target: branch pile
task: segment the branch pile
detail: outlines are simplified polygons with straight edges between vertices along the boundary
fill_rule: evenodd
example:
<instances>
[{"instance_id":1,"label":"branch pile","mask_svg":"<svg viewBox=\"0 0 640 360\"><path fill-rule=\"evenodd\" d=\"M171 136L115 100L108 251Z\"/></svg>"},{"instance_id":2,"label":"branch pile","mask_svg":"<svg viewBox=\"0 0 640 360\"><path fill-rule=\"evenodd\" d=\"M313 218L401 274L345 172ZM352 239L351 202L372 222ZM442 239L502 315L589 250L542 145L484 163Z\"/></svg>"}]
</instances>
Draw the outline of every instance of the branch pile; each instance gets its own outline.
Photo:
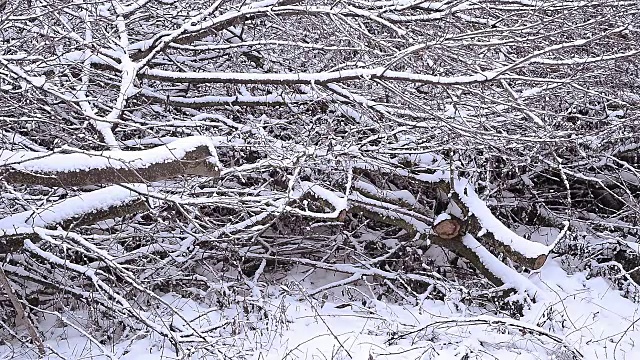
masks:
<instances>
[{"instance_id":1,"label":"branch pile","mask_svg":"<svg viewBox=\"0 0 640 360\"><path fill-rule=\"evenodd\" d=\"M439 301L459 293L460 303L514 308L544 300L547 294L528 278L556 256L572 264L571 271L589 269L593 275L605 276L631 296L639 284L640 202L640 99L638 91L640 5L633 1L586 0L576 4L559 1L301 1L291 0L189 2L185 1L97 1L86 3L52 0L27 7L8 1L0 25L0 252L9 286L33 316L47 314L48 305L57 301L96 309L121 329L147 329L172 342L179 357L194 347L214 342L216 327L200 327L188 320L166 321L180 314L158 294L174 293L231 307L230 297L259 305L270 275L293 269L343 274L340 280L308 289L307 294L325 296L335 288L366 283L389 300L416 304L428 299ZM116 335L105 332L90 338L100 346ZM539 228L554 234L545 243L540 238Z\"/></svg>"}]
</instances>

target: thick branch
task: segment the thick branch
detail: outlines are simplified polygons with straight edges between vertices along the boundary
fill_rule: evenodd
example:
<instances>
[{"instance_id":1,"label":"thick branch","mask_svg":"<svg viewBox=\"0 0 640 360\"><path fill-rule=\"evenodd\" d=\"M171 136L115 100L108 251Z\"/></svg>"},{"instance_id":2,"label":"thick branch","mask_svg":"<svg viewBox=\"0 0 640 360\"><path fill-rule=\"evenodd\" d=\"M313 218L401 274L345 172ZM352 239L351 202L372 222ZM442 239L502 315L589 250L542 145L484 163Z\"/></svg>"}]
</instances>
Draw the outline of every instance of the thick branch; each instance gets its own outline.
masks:
<instances>
[{"instance_id":1,"label":"thick branch","mask_svg":"<svg viewBox=\"0 0 640 360\"><path fill-rule=\"evenodd\" d=\"M64 200L56 204L32 211L27 211L9 216L0 220L0 254L5 254L17 251L22 247L25 240L34 237L33 228L55 228L60 227L66 230L80 226L92 224L97 222L130 214L143 212L148 210L147 204L142 195L137 192L145 192L145 187L138 185L130 185L131 190L118 186L113 186L87 193Z\"/></svg>"},{"instance_id":2,"label":"thick branch","mask_svg":"<svg viewBox=\"0 0 640 360\"><path fill-rule=\"evenodd\" d=\"M465 216L460 227L470 234L486 247L497 253L503 254L520 265L533 269L539 269L545 262L550 250L547 246L526 239L516 234L494 216L483 200L479 198L472 186L464 179L454 179L454 189L451 189L449 173L444 171L440 171L433 174L415 174L405 170L399 174L381 168L376 170L386 172L387 177L398 184L407 183L414 189L427 188L422 193L433 193L439 189L443 194L448 194L450 199L460 208ZM358 173L366 175L368 170L358 168Z\"/></svg>"},{"instance_id":3,"label":"thick branch","mask_svg":"<svg viewBox=\"0 0 640 360\"><path fill-rule=\"evenodd\" d=\"M498 76L498 72L485 72L467 76L460 76L450 77L392 71L384 67L369 69L354 69L330 72L306 73L244 73L222 72L175 72L156 69L151 69L141 72L141 76L155 80L176 83L220 83L251 84L277 84L281 85L302 84L325 84L366 79L404 81L423 84L442 85L460 85L481 83L493 80Z\"/></svg>"},{"instance_id":4,"label":"thick branch","mask_svg":"<svg viewBox=\"0 0 640 360\"><path fill-rule=\"evenodd\" d=\"M157 181L184 175L193 175L213 177L219 176L221 166L218 161L215 149L207 137L191 137L175 141L167 145L140 151L120 151L88 152L64 154L59 153L21 152L4 152L0 154L0 177L9 183L39 185L53 187L64 187L111 184L118 183L136 183Z\"/></svg>"},{"instance_id":5,"label":"thick branch","mask_svg":"<svg viewBox=\"0 0 640 360\"><path fill-rule=\"evenodd\" d=\"M451 192L449 182L443 181L438 182L438 186L441 190L451 194L450 199L465 213L465 222L464 227L468 233L472 234L480 243L496 252L503 254L518 264L535 270L543 266L550 250L547 246L526 239L516 234L493 215L484 202L478 196L473 188L463 178L455 181L455 192Z\"/></svg>"},{"instance_id":6,"label":"thick branch","mask_svg":"<svg viewBox=\"0 0 640 360\"><path fill-rule=\"evenodd\" d=\"M462 220L452 217L435 225L432 233L426 233L417 229L415 225L408 223L405 219L395 216L386 216L383 212L363 206L353 206L350 210L373 220L399 227L412 234L418 234L421 239L428 239L429 243L434 244L447 249L469 261L472 265L496 287L508 286L503 291L509 295L514 292L522 294L528 294L533 300L541 291L527 279L516 271L500 261L472 236L464 232L464 224Z\"/></svg>"}]
</instances>

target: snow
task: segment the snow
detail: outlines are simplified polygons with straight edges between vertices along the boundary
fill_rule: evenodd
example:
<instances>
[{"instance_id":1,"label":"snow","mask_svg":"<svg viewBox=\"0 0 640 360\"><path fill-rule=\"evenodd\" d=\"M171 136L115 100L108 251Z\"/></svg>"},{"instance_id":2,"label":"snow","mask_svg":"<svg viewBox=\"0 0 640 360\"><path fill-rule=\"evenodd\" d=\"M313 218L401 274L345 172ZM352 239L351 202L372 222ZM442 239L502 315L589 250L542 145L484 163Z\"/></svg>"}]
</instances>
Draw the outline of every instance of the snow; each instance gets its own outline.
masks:
<instances>
[{"instance_id":1,"label":"snow","mask_svg":"<svg viewBox=\"0 0 640 360\"><path fill-rule=\"evenodd\" d=\"M390 201L401 201L407 204L412 205L416 205L416 199L409 191L405 190L381 190L371 184L367 183L363 181L357 181L354 183L354 187L363 190L372 195L378 197L384 198Z\"/></svg>"},{"instance_id":2,"label":"snow","mask_svg":"<svg viewBox=\"0 0 640 360\"><path fill-rule=\"evenodd\" d=\"M476 193L468 179L457 177L454 182L454 190L462 201L470 211L470 215L475 215L478 219L483 228L481 234L485 233L488 231L492 233L496 240L508 246L513 250L529 258L538 258L539 256L548 254L552 247L526 239L517 234L507 227L493 215L486 204ZM404 170L396 170L396 174L404 176L411 176L421 181L433 183L441 181L450 181L450 172L445 170L437 170L430 173L410 174ZM451 205L449 209L456 216L462 217L463 213ZM420 223L421 228L425 226L422 222L412 219L404 219L412 224ZM373 204L374 201L361 196L355 200L366 201ZM354 164L354 166L364 168L373 168L364 164ZM397 214L387 214L385 215L399 218L404 215ZM426 159L431 162L434 160Z\"/></svg>"},{"instance_id":3,"label":"snow","mask_svg":"<svg viewBox=\"0 0 640 360\"><path fill-rule=\"evenodd\" d=\"M425 221L418 220L425 217L416 213L396 205L386 203L366 197L356 192L349 195L349 200L351 200L361 204L366 207L369 211L375 212L386 217L399 219L412 226L419 233L424 234L428 234L432 227Z\"/></svg>"},{"instance_id":4,"label":"snow","mask_svg":"<svg viewBox=\"0 0 640 360\"><path fill-rule=\"evenodd\" d=\"M634 250L635 252L640 253L640 243L633 242L627 241L623 242L630 248Z\"/></svg>"},{"instance_id":5,"label":"snow","mask_svg":"<svg viewBox=\"0 0 640 360\"><path fill-rule=\"evenodd\" d=\"M522 92L519 97L520 98L524 98L532 96L534 96L540 93L543 89L539 87L533 87L535 88L530 88L523 91Z\"/></svg>"},{"instance_id":6,"label":"snow","mask_svg":"<svg viewBox=\"0 0 640 360\"><path fill-rule=\"evenodd\" d=\"M517 252L529 258L535 258L549 253L552 247L543 244L525 239L508 228L492 214L486 204L477 194L468 179L457 177L454 182L454 190L462 201L470 211L470 215L475 215L478 219L483 228L482 233L488 231L492 233L497 241L501 242ZM407 172L398 170L396 172L400 175L407 176L412 176L419 180L432 183L442 181L447 181L451 178L449 171L441 170L437 170L430 173L423 173L415 175L411 175ZM455 211L453 215L462 217L461 211ZM355 164L356 167L367 168L367 165Z\"/></svg>"},{"instance_id":7,"label":"snow","mask_svg":"<svg viewBox=\"0 0 640 360\"><path fill-rule=\"evenodd\" d=\"M624 110L620 110L610 111L607 110L607 116L609 120L617 120L620 118L624 117L625 113L625 111Z\"/></svg>"},{"instance_id":8,"label":"snow","mask_svg":"<svg viewBox=\"0 0 640 360\"><path fill-rule=\"evenodd\" d=\"M532 229L526 226L522 226L515 229L516 232L523 237L526 236L532 241L538 242L544 244L548 246L554 244L555 240L559 238L561 230L553 227L541 227L536 229Z\"/></svg>"},{"instance_id":9,"label":"snow","mask_svg":"<svg viewBox=\"0 0 640 360\"><path fill-rule=\"evenodd\" d=\"M100 169L111 168L115 169L144 168L153 164L169 162L183 158L186 153L200 146L207 146L212 156L207 160L220 168L222 167L216 155L215 147L210 138L202 136L193 136L180 139L163 146L159 146L152 149L137 151L104 151L100 152L94 151L78 151L72 153L48 152L4 151L0 152L0 166L9 166L17 170L32 172L68 172L92 169Z\"/></svg>"},{"instance_id":10,"label":"snow","mask_svg":"<svg viewBox=\"0 0 640 360\"><path fill-rule=\"evenodd\" d=\"M548 254L551 248L540 243L528 240L518 235L508 228L491 213L485 202L481 200L475 192L474 188L464 178L455 182L455 190L463 203L467 206L471 213L476 216L483 227L494 235L495 239L508 246L515 251L529 258L537 258L538 256Z\"/></svg>"},{"instance_id":11,"label":"snow","mask_svg":"<svg viewBox=\"0 0 640 360\"><path fill-rule=\"evenodd\" d=\"M115 185L66 199L41 209L19 213L0 219L0 232L11 233L19 229L34 228L40 228L55 224L80 215L108 209L113 206L122 205L141 198L140 193L147 193L147 186L143 184L128 184L127 188Z\"/></svg>"},{"instance_id":12,"label":"snow","mask_svg":"<svg viewBox=\"0 0 640 360\"><path fill-rule=\"evenodd\" d=\"M262 0L260 1L252 2L244 6L247 8L252 8L252 9L264 7L273 6L278 4L279 0Z\"/></svg>"},{"instance_id":13,"label":"snow","mask_svg":"<svg viewBox=\"0 0 640 360\"><path fill-rule=\"evenodd\" d=\"M484 72L473 75L448 77L393 71L383 67L368 69L354 69L330 72L304 73L244 73L222 72L177 72L158 69L145 69L142 73L152 78L163 79L170 79L175 82L184 82L225 83L229 82L244 83L290 83L301 84L328 83L340 81L347 79L374 78L380 78L392 80L401 80L432 84L448 84L452 85L477 83L491 80L498 76L499 72Z\"/></svg>"},{"instance_id":14,"label":"snow","mask_svg":"<svg viewBox=\"0 0 640 360\"><path fill-rule=\"evenodd\" d=\"M433 223L435 225L436 225L443 221L451 219L451 216L447 213L440 213L435 219Z\"/></svg>"},{"instance_id":15,"label":"snow","mask_svg":"<svg viewBox=\"0 0 640 360\"><path fill-rule=\"evenodd\" d=\"M564 349L580 351L584 360L616 359L633 360L640 358L640 306L624 298L601 278L587 279L585 273L567 274L555 260L550 260L531 280L535 285L548 290L549 298L526 309L523 317L517 320L469 307L457 307L448 302L426 300L419 304L398 304L382 299L368 287L344 287L330 291L326 301L306 296L298 290L340 280L329 273L317 271L305 277L308 267L295 268L281 280L281 285L272 287L260 285L265 316L245 312L238 306L219 308L214 301L187 299L174 294L163 295L162 299L180 312L182 316L166 315L166 322L186 334L190 331L186 323L202 332L206 330L215 351L194 350L191 359L218 359L224 354L227 358L261 360L304 359L350 359L347 352L356 360L411 360L415 359L452 360L560 360ZM39 325L47 339L46 344L68 359L90 358L105 359L102 347L118 359L168 360L176 357L174 346L156 334L140 332L109 346L91 342L79 330L63 325L55 315L49 314L42 317ZM15 360L37 359L37 354L16 343L4 343L0 348L0 354ZM68 322L78 323L89 316L77 310L74 315L65 316ZM255 304L257 299L248 299L247 304ZM55 354L45 359L59 359Z\"/></svg>"},{"instance_id":16,"label":"snow","mask_svg":"<svg viewBox=\"0 0 640 360\"><path fill-rule=\"evenodd\" d=\"M15 133L2 131L0 129L0 137L4 143L8 144L12 144L13 147L19 147L19 146L33 150L38 151L46 151L48 150L34 143L30 140L19 134Z\"/></svg>"},{"instance_id":17,"label":"snow","mask_svg":"<svg viewBox=\"0 0 640 360\"><path fill-rule=\"evenodd\" d=\"M300 187L303 192L310 191L320 198L321 198L331 204L334 208L335 213L338 214L343 210L346 210L348 206L347 203L347 197L343 194L339 194L329 190L317 184L304 181L300 183Z\"/></svg>"},{"instance_id":18,"label":"snow","mask_svg":"<svg viewBox=\"0 0 640 360\"><path fill-rule=\"evenodd\" d=\"M515 289L519 292L514 298L518 296L527 295L532 298L542 299L547 295L542 291L529 280L509 266L500 261L494 256L472 236L467 233L462 240L467 247L473 250L487 269L504 283L504 287L508 288L511 287Z\"/></svg>"}]
</instances>

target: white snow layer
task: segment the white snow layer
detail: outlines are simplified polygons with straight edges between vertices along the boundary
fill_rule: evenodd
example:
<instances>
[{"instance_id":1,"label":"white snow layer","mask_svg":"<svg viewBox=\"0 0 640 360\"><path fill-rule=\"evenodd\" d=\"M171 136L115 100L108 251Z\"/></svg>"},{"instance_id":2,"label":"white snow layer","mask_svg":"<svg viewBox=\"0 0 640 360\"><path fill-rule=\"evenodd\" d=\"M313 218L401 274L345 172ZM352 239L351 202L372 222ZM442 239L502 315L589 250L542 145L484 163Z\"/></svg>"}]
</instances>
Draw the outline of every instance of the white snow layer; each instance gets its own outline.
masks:
<instances>
[{"instance_id":1,"label":"white snow layer","mask_svg":"<svg viewBox=\"0 0 640 360\"><path fill-rule=\"evenodd\" d=\"M600 360L604 359L635 360L640 358L640 306L624 298L602 278L588 278L586 273L567 274L553 258L528 279L549 294L548 299L532 304L520 319L516 320L456 303L454 294L444 301L425 300L418 304L395 304L371 288L364 286L343 287L333 290L326 302L297 295L297 288L313 288L344 279L339 275L317 270L309 276L309 268L300 265L280 280L281 286L267 287L261 283L260 316L245 313L240 305L221 309L215 301L187 299L174 294L167 294L162 298L181 313L182 317L166 315L164 321L176 329L189 329L189 325L216 339L205 345L200 343L188 359L210 360L224 358L262 360L332 359L377 360L573 360L564 349L577 350L582 354L582 360ZM104 348L112 358L126 360L161 360L176 359L175 348L169 341L152 333L131 334L115 344L103 345L89 341L81 332L63 323L57 315L49 314L43 317L39 325L48 346L67 359L106 359ZM22 360L39 358L33 349L16 342L0 344L0 358ZM77 311L64 318L77 323L88 317L86 312ZM60 359L52 354L45 359Z\"/></svg>"},{"instance_id":2,"label":"white snow layer","mask_svg":"<svg viewBox=\"0 0 640 360\"><path fill-rule=\"evenodd\" d=\"M116 185L97 190L63 200L57 203L44 208L31 211L27 211L16 214L0 219L0 233L9 234L24 231L36 227L45 227L78 216L102 210L106 210L112 207L128 203L137 199L141 198L140 193L147 193L147 186L143 184L128 184L127 188Z\"/></svg>"},{"instance_id":3,"label":"white snow layer","mask_svg":"<svg viewBox=\"0 0 640 360\"><path fill-rule=\"evenodd\" d=\"M208 161L221 168L214 145L210 138L203 136L193 136L180 139L165 145L146 150L134 151L86 151L70 153L50 152L0 151L0 166L9 166L17 170L33 172L68 172L95 169L113 168L117 169L138 168L145 168L153 164L168 162L183 158L185 154L200 146L208 146L211 156Z\"/></svg>"},{"instance_id":4,"label":"white snow layer","mask_svg":"<svg viewBox=\"0 0 640 360\"><path fill-rule=\"evenodd\" d=\"M455 189L463 203L467 206L470 212L476 216L483 227L492 233L497 240L508 246L515 251L529 258L536 258L541 255L545 255L549 253L550 249L549 247L540 243L528 240L518 235L508 228L492 214L484 201L479 198L474 189L464 178L455 182Z\"/></svg>"}]
</instances>

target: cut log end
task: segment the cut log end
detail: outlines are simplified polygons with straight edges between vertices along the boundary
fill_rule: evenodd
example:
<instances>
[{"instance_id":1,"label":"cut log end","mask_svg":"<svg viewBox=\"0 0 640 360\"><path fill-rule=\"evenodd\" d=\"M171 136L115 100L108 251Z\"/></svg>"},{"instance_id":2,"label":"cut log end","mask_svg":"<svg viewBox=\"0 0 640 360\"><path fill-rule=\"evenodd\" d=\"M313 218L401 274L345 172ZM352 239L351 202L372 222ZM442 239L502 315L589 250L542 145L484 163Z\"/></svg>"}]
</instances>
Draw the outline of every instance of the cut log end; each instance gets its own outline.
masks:
<instances>
[{"instance_id":1,"label":"cut log end","mask_svg":"<svg viewBox=\"0 0 640 360\"><path fill-rule=\"evenodd\" d=\"M534 270L538 270L539 269L544 265L546 261L548 256L545 254L538 256L533 263L532 269Z\"/></svg>"},{"instance_id":2,"label":"cut log end","mask_svg":"<svg viewBox=\"0 0 640 360\"><path fill-rule=\"evenodd\" d=\"M347 214L347 210L346 209L342 209L339 213L337 220L340 222L344 222L346 218Z\"/></svg>"},{"instance_id":3,"label":"cut log end","mask_svg":"<svg viewBox=\"0 0 640 360\"><path fill-rule=\"evenodd\" d=\"M439 237L443 239L452 239L456 237L460 234L461 225L459 221L455 219L448 219L440 222L433 227L433 232Z\"/></svg>"}]
</instances>

